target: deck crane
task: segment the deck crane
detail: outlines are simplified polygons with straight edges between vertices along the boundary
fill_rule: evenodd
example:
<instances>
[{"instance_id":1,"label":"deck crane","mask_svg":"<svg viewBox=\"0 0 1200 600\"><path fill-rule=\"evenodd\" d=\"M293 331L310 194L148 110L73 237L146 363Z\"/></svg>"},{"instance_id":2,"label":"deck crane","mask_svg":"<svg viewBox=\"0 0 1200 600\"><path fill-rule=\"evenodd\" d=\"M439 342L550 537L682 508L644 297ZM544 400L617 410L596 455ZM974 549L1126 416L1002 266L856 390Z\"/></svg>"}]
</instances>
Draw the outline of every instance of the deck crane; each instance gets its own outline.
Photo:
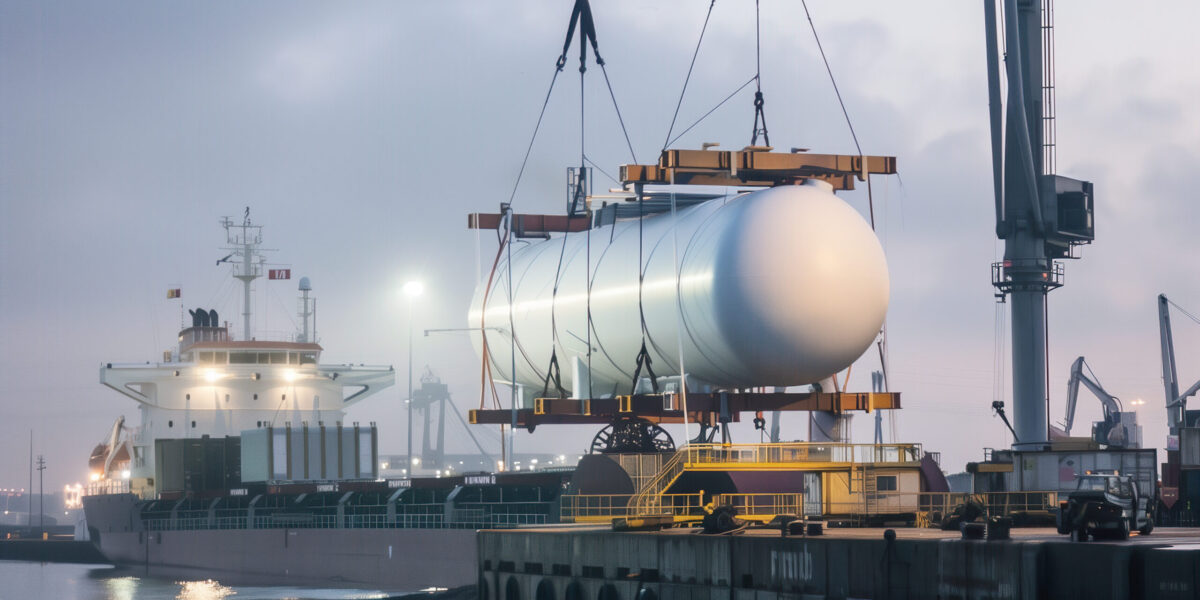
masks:
<instances>
[{"instance_id":1,"label":"deck crane","mask_svg":"<svg viewBox=\"0 0 1200 600\"><path fill-rule=\"evenodd\" d=\"M1092 374L1091 378L1083 369L1088 366L1084 357L1080 356L1073 362L1069 376L1066 413L1061 429L1055 432L1061 432L1064 437L1069 435L1073 425L1080 383L1096 396L1102 404L1104 420L1096 422L1093 426L1092 437L1097 443L1113 447L1136 447L1136 431L1130 428L1135 426L1131 421L1134 417L1133 413L1124 413L1119 399L1106 391Z\"/></svg>"},{"instance_id":2,"label":"deck crane","mask_svg":"<svg viewBox=\"0 0 1200 600\"><path fill-rule=\"evenodd\" d=\"M1189 425L1185 420L1187 398L1200 392L1200 380L1180 394L1178 376L1175 359L1173 339L1170 321L1169 307L1172 303L1165 295L1159 294L1158 299L1160 334L1163 376L1169 431L1169 435L1174 436L1180 435L1180 429Z\"/></svg>"}]
</instances>

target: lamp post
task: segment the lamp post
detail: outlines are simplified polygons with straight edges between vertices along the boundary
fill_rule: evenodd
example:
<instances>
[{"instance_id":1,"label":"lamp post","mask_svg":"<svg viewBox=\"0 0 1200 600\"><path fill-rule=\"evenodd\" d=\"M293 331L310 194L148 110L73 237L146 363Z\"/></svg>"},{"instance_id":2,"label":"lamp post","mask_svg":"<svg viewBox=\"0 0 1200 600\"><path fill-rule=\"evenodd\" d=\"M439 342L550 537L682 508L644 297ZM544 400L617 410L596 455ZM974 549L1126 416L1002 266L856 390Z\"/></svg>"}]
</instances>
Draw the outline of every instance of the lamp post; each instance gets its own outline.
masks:
<instances>
[{"instance_id":1,"label":"lamp post","mask_svg":"<svg viewBox=\"0 0 1200 600\"><path fill-rule=\"evenodd\" d=\"M424 292L424 285L418 281L409 281L403 285L403 292L408 300L408 379L407 412L407 471L410 477L413 475L414 468L413 457L413 409L412 405L413 389L413 306L415 299Z\"/></svg>"},{"instance_id":2,"label":"lamp post","mask_svg":"<svg viewBox=\"0 0 1200 600\"><path fill-rule=\"evenodd\" d=\"M39 525L41 532L41 536L44 540L46 536L44 518L44 472L46 465L43 455L37 456L37 469L39 472ZM30 504L30 514L32 510L32 506Z\"/></svg>"}]
</instances>

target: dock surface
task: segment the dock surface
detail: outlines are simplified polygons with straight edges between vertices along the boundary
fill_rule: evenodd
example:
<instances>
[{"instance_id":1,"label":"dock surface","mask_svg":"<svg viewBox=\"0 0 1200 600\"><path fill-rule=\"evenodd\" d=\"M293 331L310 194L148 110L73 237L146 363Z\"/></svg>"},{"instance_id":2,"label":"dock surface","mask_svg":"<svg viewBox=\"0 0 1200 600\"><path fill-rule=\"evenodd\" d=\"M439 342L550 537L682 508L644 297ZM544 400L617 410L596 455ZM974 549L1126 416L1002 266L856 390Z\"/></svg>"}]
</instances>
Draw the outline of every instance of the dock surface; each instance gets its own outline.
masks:
<instances>
[{"instance_id":1,"label":"dock surface","mask_svg":"<svg viewBox=\"0 0 1200 600\"><path fill-rule=\"evenodd\" d=\"M781 536L779 529L752 529L736 535L702 535L696 528L641 532L613 532L610 527L563 525L510 530L480 531L480 597L514 599L601 598L620 599L701 598L751 600L774 600L808 598L951 598L974 599L1107 598L1190 599L1200 596L1200 528L1158 528L1149 536L1134 536L1124 541L1109 540L1074 543L1051 528L1012 529L1010 540L963 540L959 532L934 529L896 528L894 540L885 540L883 528L828 528L822 536Z\"/></svg>"}]
</instances>

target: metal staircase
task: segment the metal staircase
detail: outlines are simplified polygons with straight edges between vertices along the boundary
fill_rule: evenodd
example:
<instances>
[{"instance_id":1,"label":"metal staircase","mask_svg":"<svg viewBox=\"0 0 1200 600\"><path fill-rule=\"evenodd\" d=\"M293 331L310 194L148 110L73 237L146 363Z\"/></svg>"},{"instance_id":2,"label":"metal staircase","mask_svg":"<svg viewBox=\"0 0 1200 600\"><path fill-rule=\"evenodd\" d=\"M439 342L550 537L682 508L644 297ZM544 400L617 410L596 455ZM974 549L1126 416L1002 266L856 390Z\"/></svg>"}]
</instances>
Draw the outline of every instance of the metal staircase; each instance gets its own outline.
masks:
<instances>
[{"instance_id":1,"label":"metal staircase","mask_svg":"<svg viewBox=\"0 0 1200 600\"><path fill-rule=\"evenodd\" d=\"M662 510L662 496L684 471L687 446L676 451L671 458L663 464L657 475L639 489L635 496L630 499L629 506L634 514L645 515L654 514Z\"/></svg>"}]
</instances>

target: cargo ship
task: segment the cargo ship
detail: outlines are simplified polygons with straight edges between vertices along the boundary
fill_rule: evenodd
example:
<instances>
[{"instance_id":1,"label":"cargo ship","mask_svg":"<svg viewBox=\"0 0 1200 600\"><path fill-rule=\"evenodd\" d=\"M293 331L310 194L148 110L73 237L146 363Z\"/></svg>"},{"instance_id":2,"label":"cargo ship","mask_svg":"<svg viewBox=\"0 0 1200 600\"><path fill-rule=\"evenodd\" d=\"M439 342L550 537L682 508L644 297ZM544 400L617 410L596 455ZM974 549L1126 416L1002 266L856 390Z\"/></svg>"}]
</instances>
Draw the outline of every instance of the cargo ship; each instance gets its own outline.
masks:
<instances>
[{"instance_id":1,"label":"cargo ship","mask_svg":"<svg viewBox=\"0 0 1200 600\"><path fill-rule=\"evenodd\" d=\"M296 583L360 585L407 591L433 587L457 587L474 581L475 529L542 522L557 512L555 501L566 475L559 473L444 474L421 478L406 470L381 471L377 427L344 420L347 409L395 383L393 367L323 363L315 327L315 300L309 278L299 278L300 331L284 339L264 339L251 330L251 283L260 278L290 280L290 269L269 267L262 249L262 226L251 222L248 211L241 221L223 218L231 275L243 284L242 335L212 309L189 309L191 322L178 333L178 345L155 362L102 364L99 382L137 402L141 422L131 427L122 416L90 456L90 480L83 499L88 535L108 560L120 565L144 567L151 573L200 572L212 577Z\"/></svg>"}]
</instances>

